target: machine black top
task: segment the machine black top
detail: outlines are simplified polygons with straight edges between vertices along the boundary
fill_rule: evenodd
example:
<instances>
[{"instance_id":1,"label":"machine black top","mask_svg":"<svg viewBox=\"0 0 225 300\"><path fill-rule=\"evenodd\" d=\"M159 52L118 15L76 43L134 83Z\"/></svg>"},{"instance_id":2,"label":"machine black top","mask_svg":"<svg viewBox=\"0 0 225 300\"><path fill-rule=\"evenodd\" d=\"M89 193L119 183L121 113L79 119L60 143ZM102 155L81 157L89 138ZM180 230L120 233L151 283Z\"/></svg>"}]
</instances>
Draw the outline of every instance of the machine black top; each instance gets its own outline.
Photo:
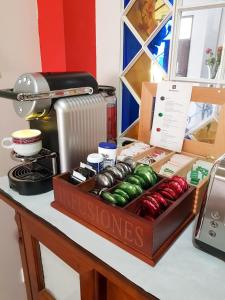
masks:
<instances>
[{"instance_id":1,"label":"machine black top","mask_svg":"<svg viewBox=\"0 0 225 300\"><path fill-rule=\"evenodd\" d=\"M41 73L45 78L48 83L50 90L56 90L73 88L78 87L92 87L95 93L99 92L98 91L98 84L96 80L90 73L84 72L49 72L45 73Z\"/></svg>"}]
</instances>

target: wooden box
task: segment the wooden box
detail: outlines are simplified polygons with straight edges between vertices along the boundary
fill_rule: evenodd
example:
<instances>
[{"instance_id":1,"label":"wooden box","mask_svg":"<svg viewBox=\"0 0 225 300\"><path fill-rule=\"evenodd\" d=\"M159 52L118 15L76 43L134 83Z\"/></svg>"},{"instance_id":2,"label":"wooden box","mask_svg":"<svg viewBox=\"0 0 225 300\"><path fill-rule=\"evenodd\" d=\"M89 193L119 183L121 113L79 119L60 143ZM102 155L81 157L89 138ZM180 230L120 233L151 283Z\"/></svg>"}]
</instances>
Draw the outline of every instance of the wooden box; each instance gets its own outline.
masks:
<instances>
[{"instance_id":1,"label":"wooden box","mask_svg":"<svg viewBox=\"0 0 225 300\"><path fill-rule=\"evenodd\" d=\"M52 206L91 229L95 232L106 238L132 254L138 257L151 265L155 264L173 242L179 234L193 218L194 187L190 187L181 197L174 202L157 218L153 221L147 220L135 214L140 202L140 197L133 200L123 208L113 206L107 203L99 197L88 192L95 187L95 180L91 179L82 184L74 185L69 182L69 174L65 173L58 176L54 177L53 181L54 191L54 200ZM153 190L158 186L156 185L149 190ZM161 182L166 179L161 179Z\"/></svg>"},{"instance_id":2,"label":"wooden box","mask_svg":"<svg viewBox=\"0 0 225 300\"><path fill-rule=\"evenodd\" d=\"M143 158L154 152L155 150L160 149L164 151L165 151L166 155L164 157L157 161L151 164L151 166L154 170L156 173L160 175L160 170L163 165L170 160L170 159L175 153L175 152L160 148L156 147L151 147L149 150L144 152L143 154L135 156L134 160L138 161ZM203 199L204 194L207 188L208 180L209 177L207 177L201 181L198 185L194 185L192 186L196 187L195 194L195 199L193 205L193 211L195 215L199 212L201 205L201 199ZM213 162L213 160L208 158L207 159L203 156L200 156L182 151L181 154L183 154L191 157L192 159L190 162L185 165L179 170L172 175L170 176L176 175L181 176L186 178L187 174L192 168L192 167L197 160L203 160Z\"/></svg>"},{"instance_id":3,"label":"wooden box","mask_svg":"<svg viewBox=\"0 0 225 300\"><path fill-rule=\"evenodd\" d=\"M151 148L154 148L152 147L148 144L149 145L149 149L144 150L132 156L132 158L136 160L140 158L145 157L149 152L150 151L151 153ZM131 142L131 143L126 145L122 147L118 147L117 150L117 156L118 158L121 154L122 150L128 149L132 147L136 142L135 140L135 142Z\"/></svg>"},{"instance_id":4,"label":"wooden box","mask_svg":"<svg viewBox=\"0 0 225 300\"><path fill-rule=\"evenodd\" d=\"M196 187L194 201L193 205L193 209L194 215L198 213L200 209L202 200L207 187L209 176L207 176L207 177L200 181L198 185L194 185L192 186ZM209 161L209 160L202 156L198 156L190 153L185 152L181 152L181 154L183 154L192 157L192 160L184 166L181 169L174 173L174 175L182 176L182 177L186 178L187 174L192 168L192 167L197 160ZM160 170L162 165L166 163L174 153L170 153L172 154L168 156L163 160L161 160L153 164L152 166L156 173L159 173ZM212 162L211 158L210 162Z\"/></svg>"},{"instance_id":5,"label":"wooden box","mask_svg":"<svg viewBox=\"0 0 225 300\"><path fill-rule=\"evenodd\" d=\"M177 172L176 175L184 176L185 177L196 160L199 159L213 162L225 152L225 89L221 89L208 87L197 87L193 86L191 101L220 105L220 112L218 120L218 124L216 133L215 142L210 144L210 143L201 142L194 140L184 140L183 149L182 153L193 157L193 161ZM142 87L142 91L139 126L138 140L148 143L150 142L152 118L154 107L154 101L157 90L157 84L154 84L145 82ZM193 209L193 213L198 213L201 206L202 199L207 187L208 177L199 183L196 187L195 198ZM174 153L170 152L167 157L152 165L153 169L157 172L159 172L161 165L165 163ZM153 151L154 147L150 149Z\"/></svg>"}]
</instances>

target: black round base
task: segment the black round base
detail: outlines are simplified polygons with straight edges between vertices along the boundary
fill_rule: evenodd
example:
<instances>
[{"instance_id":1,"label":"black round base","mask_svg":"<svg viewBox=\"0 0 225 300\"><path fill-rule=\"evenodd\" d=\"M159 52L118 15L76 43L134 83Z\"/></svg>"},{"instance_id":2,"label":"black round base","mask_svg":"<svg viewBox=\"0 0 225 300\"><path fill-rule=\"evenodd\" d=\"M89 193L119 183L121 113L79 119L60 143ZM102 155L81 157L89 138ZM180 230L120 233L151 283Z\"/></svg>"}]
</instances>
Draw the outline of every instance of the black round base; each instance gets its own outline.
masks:
<instances>
[{"instance_id":1,"label":"black round base","mask_svg":"<svg viewBox=\"0 0 225 300\"><path fill-rule=\"evenodd\" d=\"M52 172L48 169L44 167L37 163L31 163L29 164L25 164L17 166L11 169L8 173L9 182L10 188L11 188L19 193L19 194L24 195L35 195L47 192L51 190L52 190Z\"/></svg>"}]
</instances>

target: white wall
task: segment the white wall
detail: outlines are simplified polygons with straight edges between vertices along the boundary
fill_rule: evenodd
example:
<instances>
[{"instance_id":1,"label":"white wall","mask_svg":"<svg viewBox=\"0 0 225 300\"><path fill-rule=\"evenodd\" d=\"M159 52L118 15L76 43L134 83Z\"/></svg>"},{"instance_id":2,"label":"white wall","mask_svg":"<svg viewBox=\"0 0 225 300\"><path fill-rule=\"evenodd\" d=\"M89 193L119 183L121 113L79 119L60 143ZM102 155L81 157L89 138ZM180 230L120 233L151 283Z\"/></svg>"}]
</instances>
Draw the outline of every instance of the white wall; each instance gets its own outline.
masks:
<instances>
[{"instance_id":1,"label":"white wall","mask_svg":"<svg viewBox=\"0 0 225 300\"><path fill-rule=\"evenodd\" d=\"M41 71L41 65L38 33L37 12L37 5L36 0L0 0L0 44L0 89L12 87L17 77L24 72L37 71ZM1 239L0 248L0 299L9 300L26 300L25 286L21 279L21 263L18 244L17 228L14 219L14 211L6 205L0 199L0 235ZM25 121L16 116L10 101L0 98L0 140L4 137L9 135L14 131L28 126ZM0 147L0 176L7 174L8 170L13 164L9 156L9 151Z\"/></svg>"},{"instance_id":2,"label":"white wall","mask_svg":"<svg viewBox=\"0 0 225 300\"><path fill-rule=\"evenodd\" d=\"M218 43L218 46L223 46L224 41L225 29L225 10L223 7L222 12L222 14L220 28Z\"/></svg>"},{"instance_id":3,"label":"white wall","mask_svg":"<svg viewBox=\"0 0 225 300\"><path fill-rule=\"evenodd\" d=\"M205 51L204 47L205 45L206 28L207 22L207 16L205 16L203 11L196 11L192 12L188 12L183 15L189 15L193 16L192 32L191 39L190 49L189 60L188 71L187 76L190 77L199 78L201 77L201 73L203 61L203 55ZM200 30L201 30L201 34L199 35Z\"/></svg>"},{"instance_id":4,"label":"white wall","mask_svg":"<svg viewBox=\"0 0 225 300\"><path fill-rule=\"evenodd\" d=\"M122 0L113 0L113 5L109 6L109 2L104 0L96 0L96 40L97 62L97 80L99 84L104 85L111 85L116 87L118 96L119 83L120 63L120 27L121 5Z\"/></svg>"},{"instance_id":5,"label":"white wall","mask_svg":"<svg viewBox=\"0 0 225 300\"><path fill-rule=\"evenodd\" d=\"M218 9L213 9L208 11L207 22L206 31L206 35L204 48L204 52L205 54L205 49L208 48L212 49L214 53L216 53L217 47L221 45L218 44L219 40L220 26L222 19L222 13L223 9L221 8L216 8ZM208 74L208 70L206 65L205 62L206 57L207 58L206 53L204 57L203 55L203 65L201 75L203 78L207 78Z\"/></svg>"},{"instance_id":6,"label":"white wall","mask_svg":"<svg viewBox=\"0 0 225 300\"><path fill-rule=\"evenodd\" d=\"M41 65L38 30L37 13L37 4L36 0L2 0L0 3L0 72L0 89L12 87L16 79L21 73L41 70ZM0 98L0 111L1 115L0 120L0 141L4 136L9 136L11 132L28 126L25 121L16 116L10 101ZM11 166L14 164L9 157L9 150L6 150L0 147L0 176L6 174Z\"/></svg>"},{"instance_id":7,"label":"white wall","mask_svg":"<svg viewBox=\"0 0 225 300\"><path fill-rule=\"evenodd\" d=\"M24 283L21 274L22 266L20 256L18 241L18 236L16 224L14 220L14 210L7 205L0 199L0 235L1 239L0 248L0 300L26 300L26 292Z\"/></svg>"}]
</instances>

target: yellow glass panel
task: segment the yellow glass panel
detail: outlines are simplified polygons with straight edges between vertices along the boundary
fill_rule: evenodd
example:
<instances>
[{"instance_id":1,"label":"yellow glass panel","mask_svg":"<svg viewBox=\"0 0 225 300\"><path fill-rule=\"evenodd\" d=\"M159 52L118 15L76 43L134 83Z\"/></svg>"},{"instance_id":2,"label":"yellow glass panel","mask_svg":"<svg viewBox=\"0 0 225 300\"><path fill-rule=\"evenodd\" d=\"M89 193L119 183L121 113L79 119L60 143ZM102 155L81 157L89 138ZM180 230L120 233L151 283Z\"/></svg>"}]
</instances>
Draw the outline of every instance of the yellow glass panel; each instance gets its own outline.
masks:
<instances>
[{"instance_id":1,"label":"yellow glass panel","mask_svg":"<svg viewBox=\"0 0 225 300\"><path fill-rule=\"evenodd\" d=\"M197 130L193 133L194 138L198 141L207 143L214 144L215 142L216 135L218 124L218 122L217 121L212 119L213 120L211 120L201 128Z\"/></svg>"},{"instance_id":2,"label":"yellow glass panel","mask_svg":"<svg viewBox=\"0 0 225 300\"><path fill-rule=\"evenodd\" d=\"M138 120L138 122L132 125L128 130L124 136L127 137L135 139L138 139L139 121Z\"/></svg>"},{"instance_id":3,"label":"yellow glass panel","mask_svg":"<svg viewBox=\"0 0 225 300\"><path fill-rule=\"evenodd\" d=\"M163 78L163 74L159 66L155 63L154 64L145 52L137 59L137 60L127 73L126 72L125 77L136 93L139 97L140 99L141 97L142 82L147 81L156 82L160 82Z\"/></svg>"},{"instance_id":4,"label":"yellow glass panel","mask_svg":"<svg viewBox=\"0 0 225 300\"><path fill-rule=\"evenodd\" d=\"M185 139L195 140L206 143L213 144L215 143L216 138L221 107L220 105L206 103L196 102L191 102L190 104L187 121L186 132Z\"/></svg>"},{"instance_id":5,"label":"yellow glass panel","mask_svg":"<svg viewBox=\"0 0 225 300\"><path fill-rule=\"evenodd\" d=\"M142 82L145 81L150 81L151 65L151 61L149 57L148 57L146 53L143 53L134 64L131 68L126 74L125 77L132 87L139 97L140 99L141 97L141 92Z\"/></svg>"},{"instance_id":6,"label":"yellow glass panel","mask_svg":"<svg viewBox=\"0 0 225 300\"><path fill-rule=\"evenodd\" d=\"M161 22L168 13L169 11L169 7L165 4L163 0L136 0L136 1L128 12L127 17L137 31L139 33L143 40L146 40L149 36Z\"/></svg>"}]
</instances>

